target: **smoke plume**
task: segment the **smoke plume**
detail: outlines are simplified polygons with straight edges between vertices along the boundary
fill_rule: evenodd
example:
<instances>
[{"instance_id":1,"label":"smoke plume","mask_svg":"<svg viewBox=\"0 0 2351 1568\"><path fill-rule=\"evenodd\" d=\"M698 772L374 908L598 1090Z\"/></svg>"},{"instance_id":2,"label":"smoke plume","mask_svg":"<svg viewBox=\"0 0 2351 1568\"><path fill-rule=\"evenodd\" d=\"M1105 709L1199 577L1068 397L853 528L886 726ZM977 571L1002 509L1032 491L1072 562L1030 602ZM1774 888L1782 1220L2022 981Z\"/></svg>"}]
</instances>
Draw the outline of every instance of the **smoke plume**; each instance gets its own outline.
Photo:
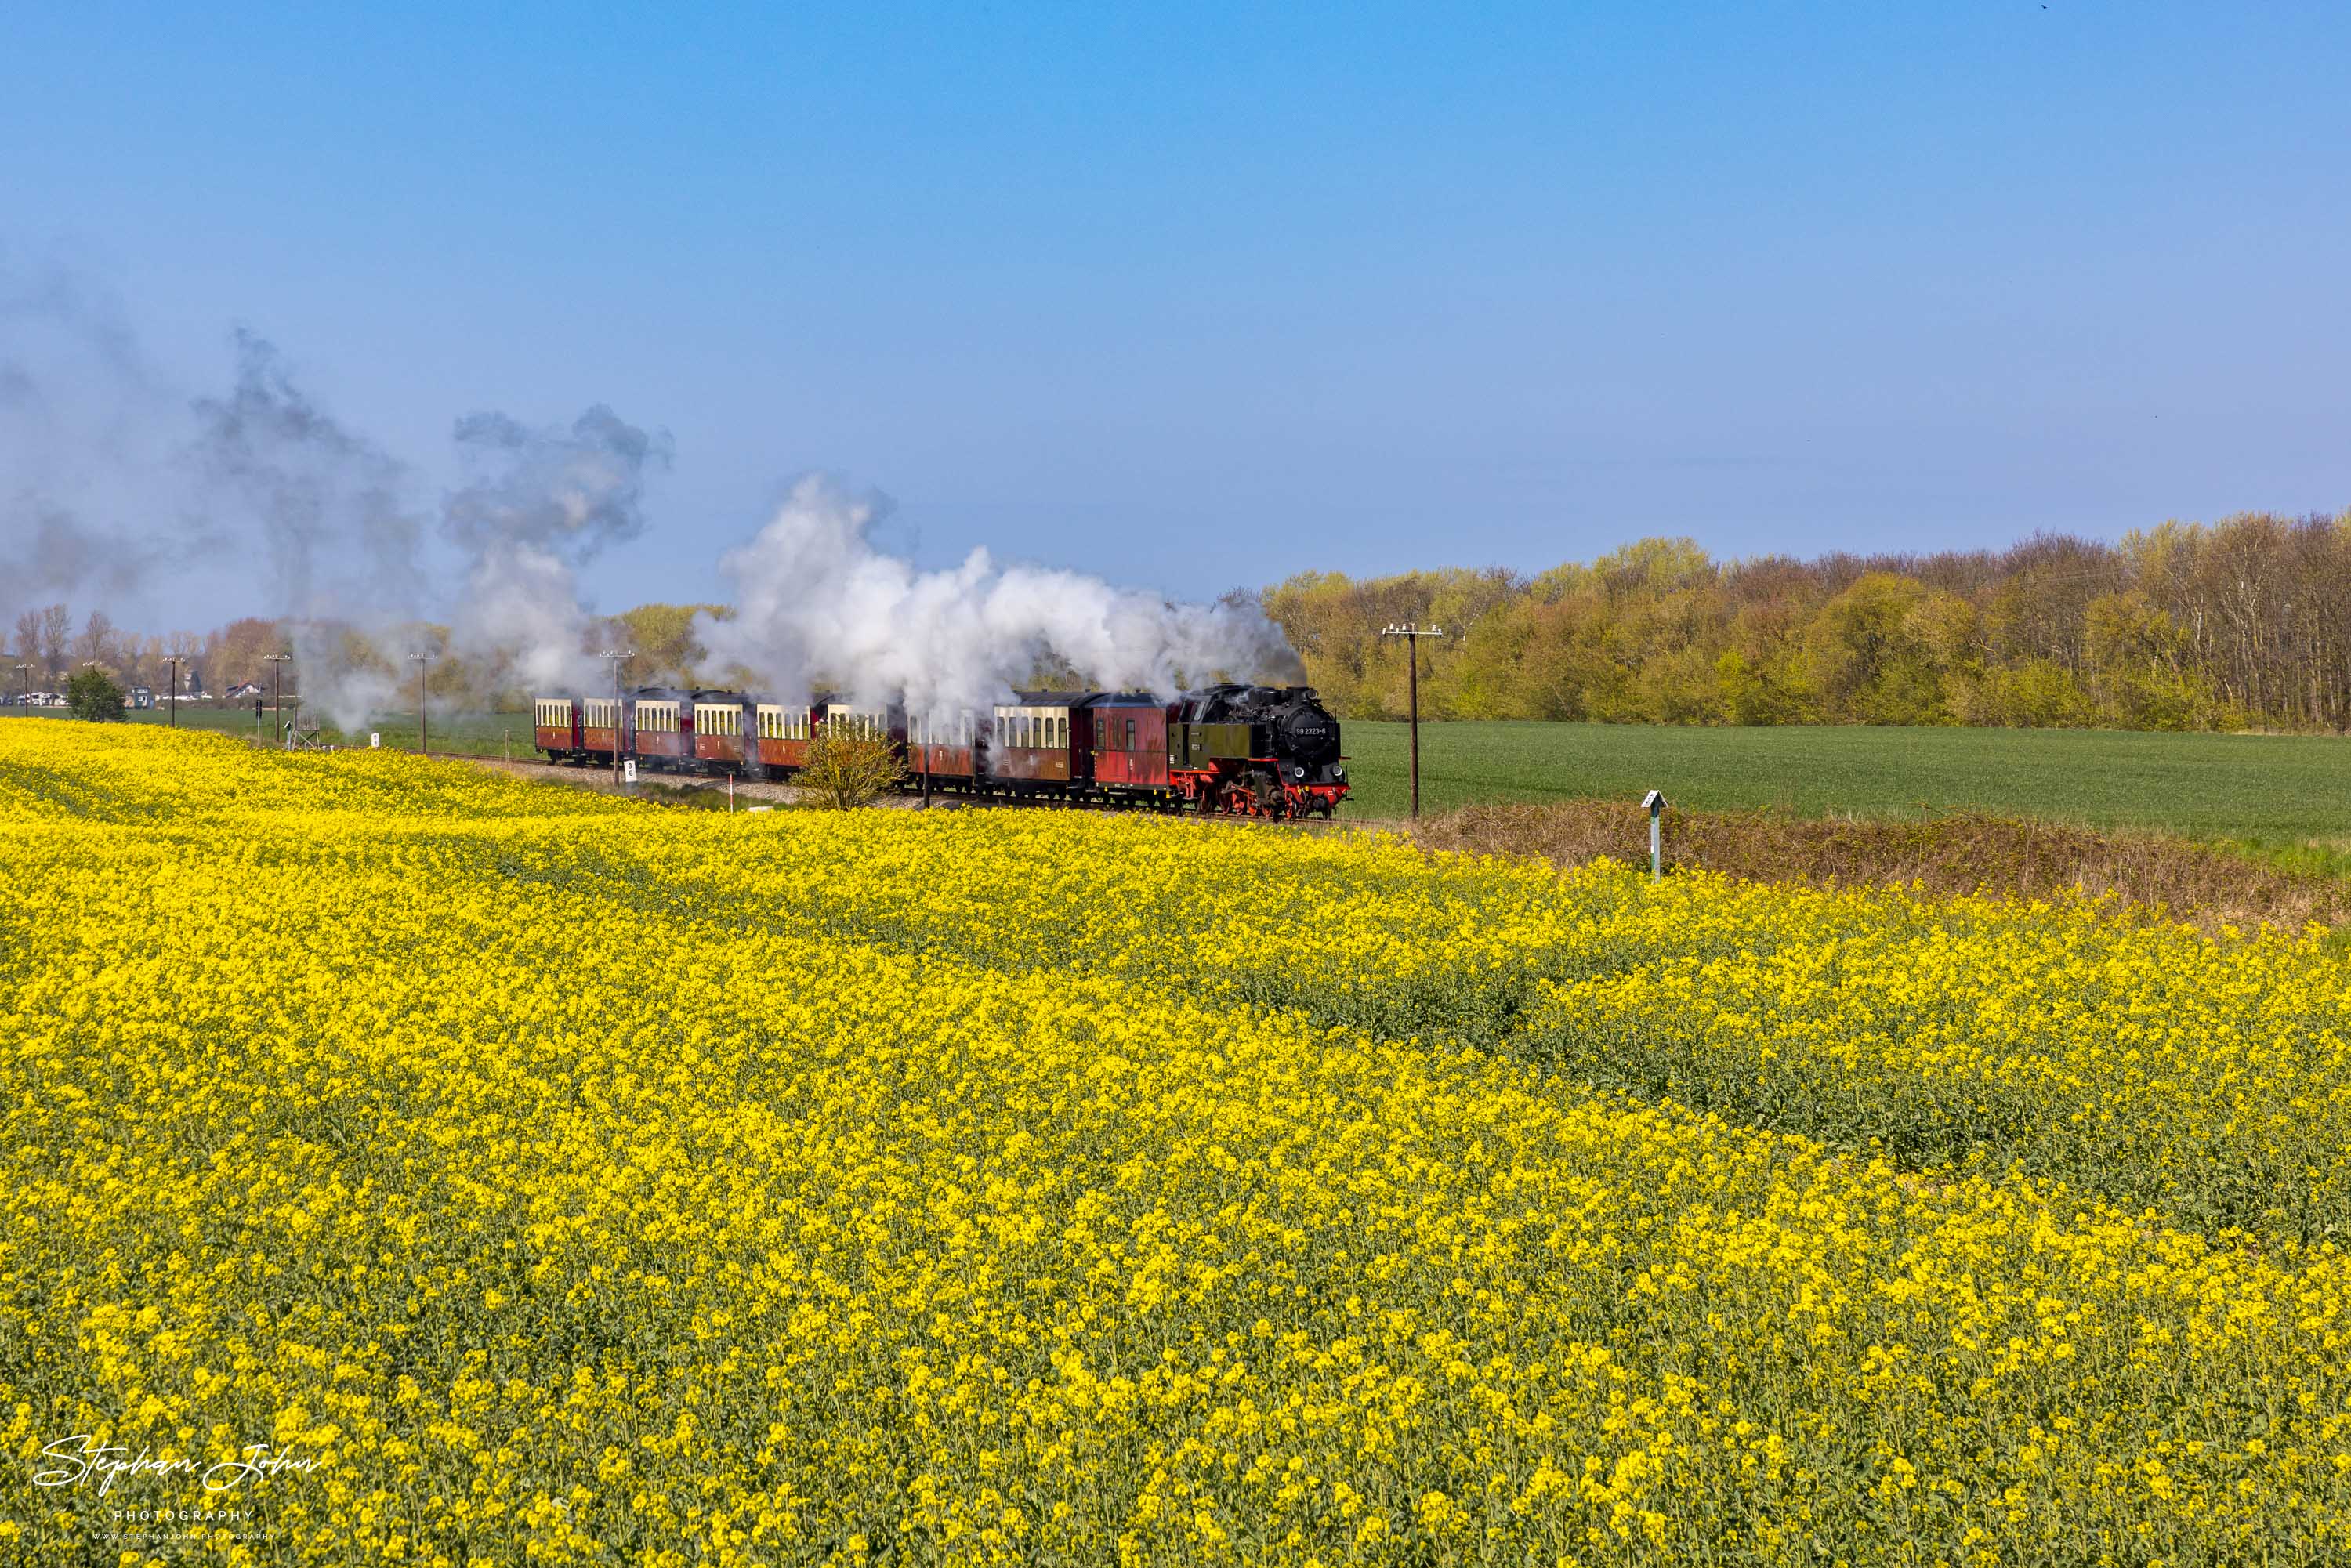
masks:
<instances>
[{"instance_id":1,"label":"smoke plume","mask_svg":"<svg viewBox=\"0 0 2351 1568\"><path fill-rule=\"evenodd\" d=\"M239 331L235 381L225 396L196 401L198 465L214 486L257 522L270 566L272 603L286 619L306 702L345 728L360 727L369 715L397 701L400 682L342 632L349 627L374 635L421 614L427 580L419 555L422 520L405 500L413 482L406 465L333 419L297 387L276 349L267 340Z\"/></svg>"},{"instance_id":2,"label":"smoke plume","mask_svg":"<svg viewBox=\"0 0 2351 1568\"><path fill-rule=\"evenodd\" d=\"M0 616L52 596L92 591L117 604L140 594L173 565L207 541L190 518L177 516L174 526L155 526L182 510L164 487L146 482L168 445L173 406L113 304L58 269L19 272L0 257L0 469L8 488L0 497ZM136 516L149 525L136 532L99 519Z\"/></svg>"},{"instance_id":3,"label":"smoke plume","mask_svg":"<svg viewBox=\"0 0 2351 1568\"><path fill-rule=\"evenodd\" d=\"M1169 691L1218 678L1303 679L1297 657L1277 630L1253 606L1181 604L1071 571L998 566L982 548L952 570L923 571L874 548L868 534L886 505L814 475L798 482L771 520L749 542L723 557L722 569L734 586L732 616L697 618L695 630L714 668L747 677L789 698L803 698L820 683L832 684L865 704L903 698L911 713L935 723L979 715L1040 665L1059 662L1101 688Z\"/></svg>"},{"instance_id":4,"label":"smoke plume","mask_svg":"<svg viewBox=\"0 0 2351 1568\"><path fill-rule=\"evenodd\" d=\"M536 686L580 685L592 674L593 660L583 651L590 619L578 593L577 571L603 549L643 532L643 480L649 468L667 466L672 453L668 437L632 426L601 403L586 412L567 430L535 430L500 413L478 413L459 421L455 438L475 473L473 481L446 497L442 533L467 555L465 591L452 628L452 652L486 666L494 682L505 676Z\"/></svg>"},{"instance_id":5,"label":"smoke plume","mask_svg":"<svg viewBox=\"0 0 2351 1568\"><path fill-rule=\"evenodd\" d=\"M159 541L90 524L71 511L41 496L27 493L0 506L0 538L11 542L0 554L0 614L12 613L23 604L78 591L94 591L117 601L140 591L166 556L166 548Z\"/></svg>"},{"instance_id":6,"label":"smoke plume","mask_svg":"<svg viewBox=\"0 0 2351 1568\"><path fill-rule=\"evenodd\" d=\"M201 469L257 521L270 567L273 606L287 618L307 701L347 730L360 727L369 714L409 700L401 658L414 651L459 660L471 690L488 694L509 685L577 684L590 663L582 650L590 617L578 594L577 569L608 546L642 531L644 474L668 460L668 441L628 424L600 404L566 429L538 430L499 413L479 413L458 421L453 435L471 477L443 498L437 534L456 556L435 571L412 468L337 421L297 385L275 348L258 337L238 334L236 382L226 396L197 402ZM422 646L423 617L455 603L447 648Z\"/></svg>"},{"instance_id":7,"label":"smoke plume","mask_svg":"<svg viewBox=\"0 0 2351 1568\"><path fill-rule=\"evenodd\" d=\"M197 398L155 373L113 306L62 270L25 280L0 258L0 613L77 591L100 595L120 619L125 602L209 591L244 598L258 579L266 611L287 628L304 703L348 730L413 699L409 653L432 654L436 685L493 695L603 684L579 578L591 560L645 532L647 483L672 462L671 440L596 404L568 424L540 427L496 412L463 417L452 430L460 476L434 503L418 469L337 418L309 394L269 340L239 330L228 387ZM1168 690L1221 676L1303 679L1294 653L1252 604L1179 604L1077 573L1001 564L979 549L951 570L923 571L872 541L885 503L818 476L801 480L758 533L722 559L737 609L695 622L710 674L797 696L822 683L867 702L899 701L934 721L977 714L1021 681L1051 668L1094 685Z\"/></svg>"}]
</instances>

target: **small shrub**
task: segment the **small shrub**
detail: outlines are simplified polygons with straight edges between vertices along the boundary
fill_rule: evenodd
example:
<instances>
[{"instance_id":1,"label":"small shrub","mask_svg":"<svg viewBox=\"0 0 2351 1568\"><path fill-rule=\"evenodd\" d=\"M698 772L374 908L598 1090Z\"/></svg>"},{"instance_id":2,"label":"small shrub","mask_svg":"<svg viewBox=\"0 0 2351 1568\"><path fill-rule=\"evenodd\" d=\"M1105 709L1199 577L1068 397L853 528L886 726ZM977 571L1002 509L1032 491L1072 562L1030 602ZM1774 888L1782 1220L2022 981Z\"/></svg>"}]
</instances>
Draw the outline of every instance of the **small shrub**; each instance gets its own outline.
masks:
<instances>
[{"instance_id":1,"label":"small shrub","mask_svg":"<svg viewBox=\"0 0 2351 1568\"><path fill-rule=\"evenodd\" d=\"M795 781L812 801L835 810L866 806L904 781L906 774L887 737L862 733L848 721L834 719L820 724L813 732L808 760Z\"/></svg>"}]
</instances>

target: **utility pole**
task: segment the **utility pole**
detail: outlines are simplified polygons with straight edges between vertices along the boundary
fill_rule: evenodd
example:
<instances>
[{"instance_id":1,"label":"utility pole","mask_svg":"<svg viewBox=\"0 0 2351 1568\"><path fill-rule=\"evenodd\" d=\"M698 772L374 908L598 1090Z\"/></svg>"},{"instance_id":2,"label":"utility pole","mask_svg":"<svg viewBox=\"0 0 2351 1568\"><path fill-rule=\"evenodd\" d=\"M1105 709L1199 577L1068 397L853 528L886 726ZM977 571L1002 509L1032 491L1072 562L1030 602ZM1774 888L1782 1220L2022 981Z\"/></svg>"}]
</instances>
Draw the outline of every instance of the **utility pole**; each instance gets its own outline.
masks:
<instances>
[{"instance_id":1,"label":"utility pole","mask_svg":"<svg viewBox=\"0 0 2351 1568\"><path fill-rule=\"evenodd\" d=\"M612 725L613 747L613 777L616 789L620 788L622 780L622 717L621 697L622 668L627 658L632 656L632 650L608 650L600 656L611 662L613 701Z\"/></svg>"},{"instance_id":2,"label":"utility pole","mask_svg":"<svg viewBox=\"0 0 2351 1568\"><path fill-rule=\"evenodd\" d=\"M165 655L172 672L170 695L171 709L171 727L176 727L177 713L179 703L179 665L185 655L179 651Z\"/></svg>"},{"instance_id":3,"label":"utility pole","mask_svg":"<svg viewBox=\"0 0 2351 1568\"><path fill-rule=\"evenodd\" d=\"M1416 820L1420 816L1420 783L1417 691L1417 641L1423 637L1441 638L1446 634L1441 627L1422 628L1409 622L1400 626L1391 625L1383 630L1383 636L1398 636L1406 639L1408 653L1408 681L1410 732L1411 817Z\"/></svg>"},{"instance_id":4,"label":"utility pole","mask_svg":"<svg viewBox=\"0 0 2351 1568\"><path fill-rule=\"evenodd\" d=\"M281 747L286 747L287 739L282 716L283 665L293 656L289 653L281 652L263 655L264 659L276 666L275 691L272 717L279 728Z\"/></svg>"},{"instance_id":5,"label":"utility pole","mask_svg":"<svg viewBox=\"0 0 2351 1568\"><path fill-rule=\"evenodd\" d=\"M15 671L24 675L23 691L23 703L24 712L28 716L30 711L30 695L29 673L34 666L29 664L20 664L14 666Z\"/></svg>"},{"instance_id":6,"label":"utility pole","mask_svg":"<svg viewBox=\"0 0 2351 1568\"><path fill-rule=\"evenodd\" d=\"M418 664L419 718L420 722L420 755L429 756L429 736L426 703L426 673L429 655L423 653L412 653L406 657Z\"/></svg>"}]
</instances>

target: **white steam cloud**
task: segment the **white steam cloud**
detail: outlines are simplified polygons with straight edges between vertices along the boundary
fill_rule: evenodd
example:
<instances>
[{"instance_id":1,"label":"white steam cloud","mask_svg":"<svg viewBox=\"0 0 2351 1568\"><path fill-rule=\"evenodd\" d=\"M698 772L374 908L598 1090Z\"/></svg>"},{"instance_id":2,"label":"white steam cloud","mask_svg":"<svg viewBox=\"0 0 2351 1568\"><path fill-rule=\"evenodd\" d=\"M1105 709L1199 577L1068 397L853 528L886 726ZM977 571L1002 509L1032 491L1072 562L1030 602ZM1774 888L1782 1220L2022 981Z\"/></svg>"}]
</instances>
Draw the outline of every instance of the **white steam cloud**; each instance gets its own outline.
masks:
<instances>
[{"instance_id":1,"label":"white steam cloud","mask_svg":"<svg viewBox=\"0 0 2351 1568\"><path fill-rule=\"evenodd\" d=\"M196 455L204 476L256 517L266 549L276 605L285 619L305 701L347 729L396 701L400 683L342 633L345 626L373 632L417 615L426 583L417 555L422 521L404 501L409 472L399 460L345 428L298 390L273 345L251 334L238 333L236 381L225 397L198 400Z\"/></svg>"},{"instance_id":2,"label":"white steam cloud","mask_svg":"<svg viewBox=\"0 0 2351 1568\"><path fill-rule=\"evenodd\" d=\"M723 557L722 569L734 586L731 617L699 616L694 628L713 669L793 699L804 699L819 683L831 684L863 704L902 699L915 716L944 722L982 712L1042 664L1065 664L1082 680L1106 689L1147 688L1164 693L1220 678L1302 680L1297 656L1255 605L1176 603L1071 571L998 566L980 549L952 570L923 571L874 548L868 535L882 505L814 475L801 479L756 538Z\"/></svg>"},{"instance_id":3,"label":"white steam cloud","mask_svg":"<svg viewBox=\"0 0 2351 1568\"><path fill-rule=\"evenodd\" d=\"M469 561L463 597L452 626L451 651L503 675L539 687L580 685L592 677L594 662L584 649L590 619L578 591L577 570L608 546L641 534L645 471L669 462L669 440L629 424L599 404L565 430L533 430L500 413L480 413L458 422L455 440L477 470L475 479L446 498L442 533L466 553Z\"/></svg>"},{"instance_id":4,"label":"white steam cloud","mask_svg":"<svg viewBox=\"0 0 2351 1568\"><path fill-rule=\"evenodd\" d=\"M495 412L463 417L452 430L461 476L435 501L415 467L340 421L309 395L269 341L238 331L229 386L194 397L154 371L110 303L57 271L25 279L0 253L0 612L73 591L145 607L200 591L244 592L254 579L289 640L303 702L347 731L415 699L414 652L464 667L464 688L479 701L533 690L600 689L611 677L593 651L601 628L580 589L583 568L645 531L647 484L672 462L671 441L597 404L567 424L534 425ZM1090 686L1170 691L1219 678L1303 680L1296 656L1254 602L1179 603L1073 572L1001 564L979 549L953 570L924 571L871 541L884 503L816 476L800 481L758 533L722 558L735 610L696 618L700 678L749 685L789 701L824 685L868 703L898 701L934 722L979 714L1017 685L1052 670Z\"/></svg>"},{"instance_id":5,"label":"white steam cloud","mask_svg":"<svg viewBox=\"0 0 2351 1568\"><path fill-rule=\"evenodd\" d=\"M473 690L577 685L593 670L584 646L590 618L578 590L577 570L607 546L642 532L644 475L668 460L669 444L596 405L566 428L536 429L498 413L475 413L457 422L454 437L472 477L443 499L438 532L457 556L455 594L436 591L424 549L423 512L409 500L416 485L410 466L348 430L299 391L271 344L240 333L237 380L227 396L197 402L203 470L257 519L271 569L276 606L286 619L307 702L349 731L374 713L411 701L402 661L435 605L454 602L446 654L465 663ZM376 644L374 659L347 628Z\"/></svg>"}]
</instances>

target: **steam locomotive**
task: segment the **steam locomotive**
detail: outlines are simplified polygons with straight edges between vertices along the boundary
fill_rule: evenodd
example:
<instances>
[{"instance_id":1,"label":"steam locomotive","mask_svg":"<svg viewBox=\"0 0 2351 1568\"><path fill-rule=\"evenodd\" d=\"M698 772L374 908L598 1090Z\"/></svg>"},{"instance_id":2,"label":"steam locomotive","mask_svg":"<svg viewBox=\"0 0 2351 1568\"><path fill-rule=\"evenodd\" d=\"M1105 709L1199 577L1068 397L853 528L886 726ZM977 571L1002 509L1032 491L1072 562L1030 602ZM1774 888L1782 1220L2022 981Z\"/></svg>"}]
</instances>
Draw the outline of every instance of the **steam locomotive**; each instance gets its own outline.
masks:
<instances>
[{"instance_id":1,"label":"steam locomotive","mask_svg":"<svg viewBox=\"0 0 2351 1568\"><path fill-rule=\"evenodd\" d=\"M1226 813L1280 820L1333 814L1349 788L1339 725L1310 688L1221 684L1168 700L1143 692L1031 691L965 723L925 723L897 705L875 708L822 697L808 705L775 703L738 691L648 687L610 697L559 693L535 698L535 746L552 762L610 768L625 758L653 769L787 780L806 765L815 736L829 723L890 743L914 788L956 795Z\"/></svg>"}]
</instances>

